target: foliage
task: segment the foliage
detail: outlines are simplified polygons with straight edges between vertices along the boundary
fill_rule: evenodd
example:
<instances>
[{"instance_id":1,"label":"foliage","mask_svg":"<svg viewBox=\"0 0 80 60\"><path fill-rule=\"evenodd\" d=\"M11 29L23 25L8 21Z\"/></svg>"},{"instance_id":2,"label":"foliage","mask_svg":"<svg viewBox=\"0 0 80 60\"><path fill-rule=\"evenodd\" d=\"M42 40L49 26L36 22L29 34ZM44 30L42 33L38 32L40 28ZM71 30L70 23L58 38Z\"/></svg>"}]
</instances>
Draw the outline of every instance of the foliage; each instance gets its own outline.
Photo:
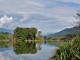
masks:
<instances>
[{"instance_id":1,"label":"foliage","mask_svg":"<svg viewBox=\"0 0 80 60\"><path fill-rule=\"evenodd\" d=\"M9 38L7 37L11 34L10 33L6 32L0 32L0 40L4 40Z\"/></svg>"},{"instance_id":2,"label":"foliage","mask_svg":"<svg viewBox=\"0 0 80 60\"><path fill-rule=\"evenodd\" d=\"M27 28L17 27L14 31L14 38L20 39L23 40L29 40L30 39L31 40L35 40L36 39L37 29L35 28Z\"/></svg>"},{"instance_id":3,"label":"foliage","mask_svg":"<svg viewBox=\"0 0 80 60\"><path fill-rule=\"evenodd\" d=\"M69 41L70 42L64 43L62 44L57 51L55 57L56 55L56 60L80 60L80 38L78 37L74 37L73 40Z\"/></svg>"},{"instance_id":4,"label":"foliage","mask_svg":"<svg viewBox=\"0 0 80 60\"><path fill-rule=\"evenodd\" d=\"M61 40L65 41L72 40L72 38L76 36L76 34L66 34L68 35L60 36L44 36L44 40Z\"/></svg>"},{"instance_id":5,"label":"foliage","mask_svg":"<svg viewBox=\"0 0 80 60\"><path fill-rule=\"evenodd\" d=\"M36 39L40 41L43 41L44 40L42 36L37 36L37 38Z\"/></svg>"},{"instance_id":6,"label":"foliage","mask_svg":"<svg viewBox=\"0 0 80 60\"><path fill-rule=\"evenodd\" d=\"M62 40L66 41L73 40L71 39L77 35L75 34L69 34L65 35L63 38L59 39Z\"/></svg>"}]
</instances>

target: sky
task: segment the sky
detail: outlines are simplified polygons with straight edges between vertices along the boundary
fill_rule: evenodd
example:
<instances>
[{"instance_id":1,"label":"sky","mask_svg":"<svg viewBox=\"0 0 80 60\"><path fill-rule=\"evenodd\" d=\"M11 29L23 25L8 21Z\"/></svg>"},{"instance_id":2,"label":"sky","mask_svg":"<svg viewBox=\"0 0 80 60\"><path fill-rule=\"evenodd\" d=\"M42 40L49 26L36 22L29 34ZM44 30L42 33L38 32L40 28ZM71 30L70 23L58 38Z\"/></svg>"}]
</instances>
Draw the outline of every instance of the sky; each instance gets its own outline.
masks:
<instances>
[{"instance_id":1,"label":"sky","mask_svg":"<svg viewBox=\"0 0 80 60\"><path fill-rule=\"evenodd\" d=\"M43 34L49 33L53 33L58 32L66 28L71 28L73 26L73 22L77 19L74 17L78 11L79 9L80 11L80 0L0 0L0 28L4 28L13 29L13 30L17 27L35 27L39 30L42 31Z\"/></svg>"}]
</instances>

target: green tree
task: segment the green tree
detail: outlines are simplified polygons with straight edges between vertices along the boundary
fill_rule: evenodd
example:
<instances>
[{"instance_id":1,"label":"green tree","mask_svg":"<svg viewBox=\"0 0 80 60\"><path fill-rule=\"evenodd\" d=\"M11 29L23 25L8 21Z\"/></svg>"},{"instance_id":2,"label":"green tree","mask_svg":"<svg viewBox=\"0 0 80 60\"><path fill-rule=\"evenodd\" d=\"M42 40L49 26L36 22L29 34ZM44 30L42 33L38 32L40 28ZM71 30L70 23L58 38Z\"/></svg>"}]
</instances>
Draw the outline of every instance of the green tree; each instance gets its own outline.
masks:
<instances>
[{"instance_id":1,"label":"green tree","mask_svg":"<svg viewBox=\"0 0 80 60\"><path fill-rule=\"evenodd\" d=\"M14 31L14 38L20 39L23 40L35 40L36 39L37 29L38 28L27 28L17 27Z\"/></svg>"}]
</instances>

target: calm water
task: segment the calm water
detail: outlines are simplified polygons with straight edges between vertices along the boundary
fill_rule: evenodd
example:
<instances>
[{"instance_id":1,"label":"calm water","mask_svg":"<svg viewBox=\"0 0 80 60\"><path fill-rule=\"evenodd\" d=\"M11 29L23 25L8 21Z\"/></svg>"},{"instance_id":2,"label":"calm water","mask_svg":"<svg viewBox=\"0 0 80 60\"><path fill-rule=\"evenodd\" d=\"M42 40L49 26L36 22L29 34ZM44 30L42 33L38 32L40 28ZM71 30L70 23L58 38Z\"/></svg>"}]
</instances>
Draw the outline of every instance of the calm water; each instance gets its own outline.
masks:
<instances>
[{"instance_id":1,"label":"calm water","mask_svg":"<svg viewBox=\"0 0 80 60\"><path fill-rule=\"evenodd\" d=\"M46 60L52 56L55 52L56 44L53 44L49 42L50 43L47 42L43 43L29 42L16 42L12 44L9 42L0 42L0 60Z\"/></svg>"}]
</instances>

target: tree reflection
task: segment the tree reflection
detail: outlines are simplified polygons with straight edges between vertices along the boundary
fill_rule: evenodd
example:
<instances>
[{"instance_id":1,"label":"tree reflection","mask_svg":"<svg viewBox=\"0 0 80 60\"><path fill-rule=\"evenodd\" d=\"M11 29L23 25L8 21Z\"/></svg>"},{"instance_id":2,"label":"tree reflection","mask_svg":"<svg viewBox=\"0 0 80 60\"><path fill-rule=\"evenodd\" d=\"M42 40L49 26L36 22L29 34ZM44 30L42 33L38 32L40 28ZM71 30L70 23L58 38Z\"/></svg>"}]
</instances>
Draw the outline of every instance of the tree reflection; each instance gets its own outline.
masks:
<instances>
[{"instance_id":1,"label":"tree reflection","mask_svg":"<svg viewBox=\"0 0 80 60\"><path fill-rule=\"evenodd\" d=\"M17 54L33 54L37 53L36 43L35 42L31 42L27 41L28 42L22 41L17 42L13 43L14 50L13 51Z\"/></svg>"},{"instance_id":2,"label":"tree reflection","mask_svg":"<svg viewBox=\"0 0 80 60\"><path fill-rule=\"evenodd\" d=\"M0 41L0 48L8 48L8 47L13 45L9 44L12 42L8 41Z\"/></svg>"},{"instance_id":3,"label":"tree reflection","mask_svg":"<svg viewBox=\"0 0 80 60\"><path fill-rule=\"evenodd\" d=\"M41 48L41 44L38 43L37 46L37 50L41 50L42 46Z\"/></svg>"}]
</instances>

